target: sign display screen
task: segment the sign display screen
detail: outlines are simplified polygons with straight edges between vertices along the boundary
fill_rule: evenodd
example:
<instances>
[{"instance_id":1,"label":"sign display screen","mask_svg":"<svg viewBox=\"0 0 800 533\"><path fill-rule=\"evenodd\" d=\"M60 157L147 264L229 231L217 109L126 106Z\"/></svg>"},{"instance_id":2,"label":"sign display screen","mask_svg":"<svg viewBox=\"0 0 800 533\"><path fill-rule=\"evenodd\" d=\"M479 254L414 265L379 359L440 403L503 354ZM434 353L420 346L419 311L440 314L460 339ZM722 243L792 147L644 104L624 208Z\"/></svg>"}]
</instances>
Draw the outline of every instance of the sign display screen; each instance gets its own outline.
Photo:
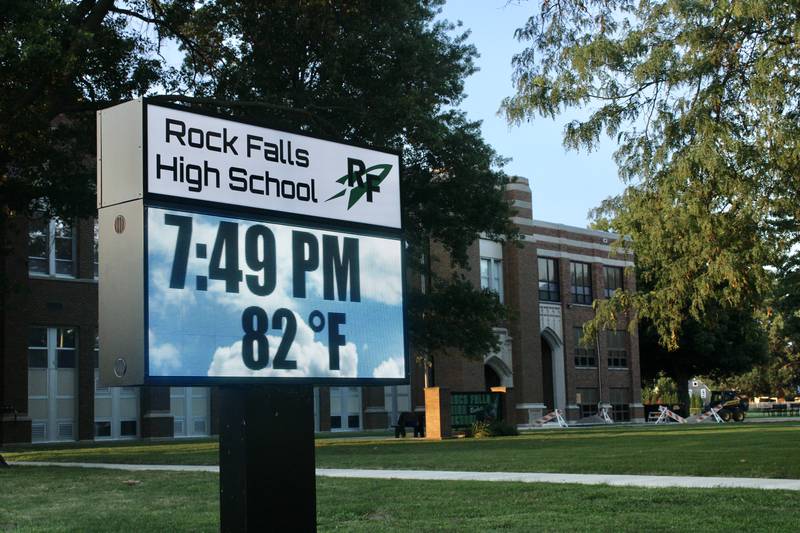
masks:
<instances>
[{"instance_id":1,"label":"sign display screen","mask_svg":"<svg viewBox=\"0 0 800 533\"><path fill-rule=\"evenodd\" d=\"M328 378L398 380L406 379L403 315L401 239L373 236L152 206L146 208L147 373L150 377L221 378L275 378L324 380Z\"/></svg>"}]
</instances>

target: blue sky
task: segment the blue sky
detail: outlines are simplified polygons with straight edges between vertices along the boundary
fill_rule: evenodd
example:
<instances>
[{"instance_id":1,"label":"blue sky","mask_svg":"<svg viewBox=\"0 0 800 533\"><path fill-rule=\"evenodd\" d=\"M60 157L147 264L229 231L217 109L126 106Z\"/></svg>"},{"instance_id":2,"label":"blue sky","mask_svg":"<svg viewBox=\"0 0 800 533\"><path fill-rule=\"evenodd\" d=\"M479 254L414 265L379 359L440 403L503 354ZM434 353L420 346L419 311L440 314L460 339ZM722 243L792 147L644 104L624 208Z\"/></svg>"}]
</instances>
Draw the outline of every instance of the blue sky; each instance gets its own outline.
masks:
<instances>
[{"instance_id":1,"label":"blue sky","mask_svg":"<svg viewBox=\"0 0 800 533\"><path fill-rule=\"evenodd\" d=\"M612 156L616 146L612 139L604 138L595 152L567 152L562 145L564 124L585 114L576 110L567 111L555 120L541 118L519 127L508 125L497 113L502 99L513 94L511 61L513 54L526 47L514 39L514 30L523 25L539 4L535 1L511 2L507 0L448 0L441 16L453 22L461 19L464 28L472 30L470 41L482 56L475 61L480 70L466 81L467 97L460 108L467 112L470 119L483 121L482 131L485 139L500 154L514 159L505 168L507 173L528 178L531 184L534 218L583 227L588 223L587 212L606 198L623 190Z\"/></svg>"}]
</instances>

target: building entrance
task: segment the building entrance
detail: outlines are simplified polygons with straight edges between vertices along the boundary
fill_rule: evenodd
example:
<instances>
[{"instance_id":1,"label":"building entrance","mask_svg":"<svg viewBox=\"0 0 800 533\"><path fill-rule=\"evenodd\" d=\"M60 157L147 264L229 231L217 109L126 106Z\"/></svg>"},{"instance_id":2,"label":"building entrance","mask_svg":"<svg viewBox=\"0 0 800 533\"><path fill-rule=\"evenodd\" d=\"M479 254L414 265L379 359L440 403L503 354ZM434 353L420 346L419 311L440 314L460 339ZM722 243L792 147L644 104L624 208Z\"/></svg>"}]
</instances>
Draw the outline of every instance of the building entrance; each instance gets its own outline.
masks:
<instances>
[{"instance_id":1,"label":"building entrance","mask_svg":"<svg viewBox=\"0 0 800 533\"><path fill-rule=\"evenodd\" d=\"M484 371L485 387L487 391L494 387L498 387L502 386L502 382L501 378L497 372L490 366L485 364L484 367Z\"/></svg>"},{"instance_id":2,"label":"building entrance","mask_svg":"<svg viewBox=\"0 0 800 533\"><path fill-rule=\"evenodd\" d=\"M551 413L556 407L554 393L553 370L553 355L552 350L548 342L542 336L541 341L542 365L543 397L543 402L547 407L546 411Z\"/></svg>"},{"instance_id":3,"label":"building entrance","mask_svg":"<svg viewBox=\"0 0 800 533\"><path fill-rule=\"evenodd\" d=\"M361 389L358 387L330 387L330 427L332 431L356 431L361 429Z\"/></svg>"},{"instance_id":4,"label":"building entrance","mask_svg":"<svg viewBox=\"0 0 800 533\"><path fill-rule=\"evenodd\" d=\"M77 329L70 327L51 328L45 327L31 327L29 331L28 354L28 411L31 418L31 433L32 442L40 442L64 440L75 440L76 436L75 418L76 404Z\"/></svg>"},{"instance_id":5,"label":"building entrance","mask_svg":"<svg viewBox=\"0 0 800 533\"><path fill-rule=\"evenodd\" d=\"M210 427L209 418L209 389L205 387L171 387L170 392L170 409L173 419L175 437L191 437L208 436Z\"/></svg>"}]
</instances>

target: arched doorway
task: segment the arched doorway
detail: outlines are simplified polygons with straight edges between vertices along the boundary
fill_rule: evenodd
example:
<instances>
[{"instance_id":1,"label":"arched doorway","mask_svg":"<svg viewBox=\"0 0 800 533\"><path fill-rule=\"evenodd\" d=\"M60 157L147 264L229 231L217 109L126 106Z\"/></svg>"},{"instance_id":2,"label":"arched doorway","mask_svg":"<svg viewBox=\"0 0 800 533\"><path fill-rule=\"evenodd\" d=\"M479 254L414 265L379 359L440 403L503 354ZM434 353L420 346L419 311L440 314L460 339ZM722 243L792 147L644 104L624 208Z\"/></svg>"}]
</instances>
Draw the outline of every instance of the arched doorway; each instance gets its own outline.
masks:
<instances>
[{"instance_id":1,"label":"arched doorway","mask_svg":"<svg viewBox=\"0 0 800 533\"><path fill-rule=\"evenodd\" d=\"M542 366L543 397L542 401L547 407L546 411L550 412L555 409L554 387L553 378L553 354L549 344L543 336L541 340Z\"/></svg>"},{"instance_id":2,"label":"arched doorway","mask_svg":"<svg viewBox=\"0 0 800 533\"><path fill-rule=\"evenodd\" d=\"M541 337L543 388L543 402L550 408L565 410L567 406L566 397L566 382L564 352L564 345L558 334L549 327L542 329Z\"/></svg>"},{"instance_id":3,"label":"arched doorway","mask_svg":"<svg viewBox=\"0 0 800 533\"><path fill-rule=\"evenodd\" d=\"M502 386L502 380L500 376L492 367L487 364L484 365L484 370L485 386L486 390L490 390L493 387L498 387Z\"/></svg>"},{"instance_id":4,"label":"arched doorway","mask_svg":"<svg viewBox=\"0 0 800 533\"><path fill-rule=\"evenodd\" d=\"M484 376L485 380L484 384L487 391L490 387L513 387L513 373L511 369L503 360L502 358L496 355L492 355L484 359Z\"/></svg>"}]
</instances>

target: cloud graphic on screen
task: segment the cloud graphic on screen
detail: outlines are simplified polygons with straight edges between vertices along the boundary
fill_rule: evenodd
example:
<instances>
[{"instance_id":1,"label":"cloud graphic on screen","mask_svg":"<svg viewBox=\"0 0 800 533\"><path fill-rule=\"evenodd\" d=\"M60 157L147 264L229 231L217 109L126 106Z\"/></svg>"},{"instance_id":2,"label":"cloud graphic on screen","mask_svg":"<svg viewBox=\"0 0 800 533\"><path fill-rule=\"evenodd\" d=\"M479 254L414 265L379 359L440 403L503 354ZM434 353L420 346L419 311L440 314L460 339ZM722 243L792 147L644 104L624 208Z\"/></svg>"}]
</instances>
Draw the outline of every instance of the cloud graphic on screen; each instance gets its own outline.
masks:
<instances>
[{"instance_id":1,"label":"cloud graphic on screen","mask_svg":"<svg viewBox=\"0 0 800 533\"><path fill-rule=\"evenodd\" d=\"M157 343L156 335L151 330L149 333L149 350L148 352L150 363L159 373L163 373L178 369L181 365L180 357L180 353L177 347L171 343Z\"/></svg>"},{"instance_id":2,"label":"cloud graphic on screen","mask_svg":"<svg viewBox=\"0 0 800 533\"><path fill-rule=\"evenodd\" d=\"M402 296L401 244L397 241L364 236L359 236L360 289L362 301L373 301L392 306L400 305ZM324 281L321 267L308 275L307 282L311 293L321 297L323 293L323 285ZM316 236L321 243L324 231L307 230Z\"/></svg>"},{"instance_id":3,"label":"cloud graphic on screen","mask_svg":"<svg viewBox=\"0 0 800 533\"><path fill-rule=\"evenodd\" d=\"M395 357L382 361L373 371L372 378L405 378L404 367L404 361L402 357Z\"/></svg>"},{"instance_id":4,"label":"cloud graphic on screen","mask_svg":"<svg viewBox=\"0 0 800 533\"><path fill-rule=\"evenodd\" d=\"M360 238L360 257L362 277L361 282L363 298L369 299L392 306L400 305L402 296L401 244L396 241L389 241L372 238Z\"/></svg>"},{"instance_id":5,"label":"cloud graphic on screen","mask_svg":"<svg viewBox=\"0 0 800 533\"><path fill-rule=\"evenodd\" d=\"M313 332L307 324L296 314L297 321L297 333L286 360L295 360L298 368L291 370L275 370L271 366L282 338L268 334L270 365L266 368L259 370L253 370L245 366L242 357L242 341L238 341L229 346L218 347L215 351L207 375L215 377L233 376L284 377L356 377L358 362L358 355L356 345L349 342L340 348L340 370L329 370L329 352L327 347L314 339Z\"/></svg>"},{"instance_id":6,"label":"cloud graphic on screen","mask_svg":"<svg viewBox=\"0 0 800 533\"><path fill-rule=\"evenodd\" d=\"M362 301L373 301L393 306L400 305L402 294L401 246L398 241L362 236L359 238L360 280ZM151 258L150 265L152 275L158 277L156 310L166 312L169 305L186 305L185 298L192 298L193 290L171 289L162 282L169 279L169 272L174 258L178 227L164 223L164 211L151 209L149 219L148 245ZM276 268L276 286L274 292L265 297L253 295L242 282L240 293L226 293L224 283L214 280L209 280L207 292L215 297L219 303L235 309L252 305L275 309L283 307L297 311L296 302L292 294L292 259L290 253L278 253ZM195 216L192 227L192 233L186 280L187 288L193 286L196 275L207 276L209 260L217 234L218 222L215 217L211 223ZM277 250L291 250L293 228L274 224L266 224L274 234ZM238 243L239 266L244 276L260 274L250 269L245 260L245 234L249 221L240 221ZM309 295L319 297L323 294L323 269L321 264L315 271L308 273L306 281ZM207 254L206 259L197 259L195 252L196 243L206 244ZM300 230L313 234L321 245L324 231L304 228Z\"/></svg>"},{"instance_id":7,"label":"cloud graphic on screen","mask_svg":"<svg viewBox=\"0 0 800 533\"><path fill-rule=\"evenodd\" d=\"M177 289L169 289L169 275L175 252L178 228L164 223L163 211L151 209L148 221L150 228L148 240L152 286L156 288L155 293L151 299L151 306L154 311L167 314L173 309L196 304L195 290ZM295 302L289 293L291 286L291 258L286 255L279 255L276 271L276 290L267 297L253 295L243 283L239 293L226 293L224 283L209 279L207 294L230 309L236 310L252 305L273 309L284 307L295 310ZM192 225L192 234L186 274L186 289L192 289L196 276L207 276L209 263L218 228L218 222L208 223L199 218L195 218ZM270 226L275 236L277 242L291 242L291 229L279 226ZM245 227L243 222L240 228L240 233L238 241L239 256L242 260L245 256ZM256 274L243 259L239 265L244 277ZM206 259L198 259L195 251L197 243L206 245Z\"/></svg>"}]
</instances>

